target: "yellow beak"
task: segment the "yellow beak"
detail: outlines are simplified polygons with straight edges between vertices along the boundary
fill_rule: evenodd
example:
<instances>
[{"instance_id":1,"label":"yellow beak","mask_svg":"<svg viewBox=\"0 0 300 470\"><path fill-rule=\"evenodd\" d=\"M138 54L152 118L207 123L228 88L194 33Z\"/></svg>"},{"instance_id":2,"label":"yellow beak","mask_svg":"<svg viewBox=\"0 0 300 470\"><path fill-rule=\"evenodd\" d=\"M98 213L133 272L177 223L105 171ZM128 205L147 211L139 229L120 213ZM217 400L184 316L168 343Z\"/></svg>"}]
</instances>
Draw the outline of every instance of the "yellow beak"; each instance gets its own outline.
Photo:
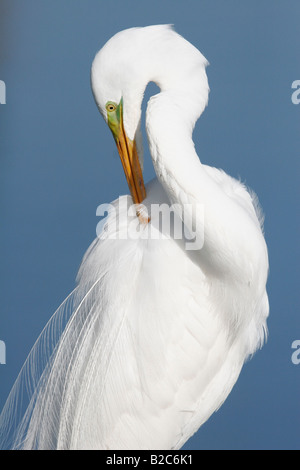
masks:
<instances>
[{"instance_id":1,"label":"yellow beak","mask_svg":"<svg viewBox=\"0 0 300 470\"><path fill-rule=\"evenodd\" d=\"M146 192L139 158L136 147L135 141L133 141L127 137L124 127L123 118L123 100L122 98L119 104L108 102L106 106L107 112L107 121L116 143L123 167L127 182L134 204L140 204L146 198Z\"/></svg>"},{"instance_id":2,"label":"yellow beak","mask_svg":"<svg viewBox=\"0 0 300 470\"><path fill-rule=\"evenodd\" d=\"M123 101L122 98L119 104L108 102L106 106L108 120L108 124L113 134L118 150L128 185L134 204L141 204L146 197L146 192L141 168L135 142L128 138L125 131L123 121ZM141 212L137 211L137 215L142 223L148 223L149 219L142 216Z\"/></svg>"},{"instance_id":3,"label":"yellow beak","mask_svg":"<svg viewBox=\"0 0 300 470\"><path fill-rule=\"evenodd\" d=\"M123 119L121 122L121 127L119 135L116 141L117 146L129 189L134 203L139 205L146 197L146 192L143 179L143 176L137 151L135 141L131 141L127 136L123 124Z\"/></svg>"}]
</instances>

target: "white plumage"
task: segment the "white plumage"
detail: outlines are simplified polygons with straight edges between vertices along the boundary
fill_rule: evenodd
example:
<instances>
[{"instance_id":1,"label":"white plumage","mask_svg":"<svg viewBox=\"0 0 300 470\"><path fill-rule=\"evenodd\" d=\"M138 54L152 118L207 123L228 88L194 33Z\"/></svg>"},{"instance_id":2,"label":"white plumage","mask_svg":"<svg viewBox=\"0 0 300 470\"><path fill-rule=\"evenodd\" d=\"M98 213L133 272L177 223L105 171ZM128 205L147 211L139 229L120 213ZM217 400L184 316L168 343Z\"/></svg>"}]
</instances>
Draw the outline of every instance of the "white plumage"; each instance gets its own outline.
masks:
<instances>
[{"instance_id":1,"label":"white plumage","mask_svg":"<svg viewBox=\"0 0 300 470\"><path fill-rule=\"evenodd\" d=\"M131 196L123 196L113 203L114 207L99 238L95 240L84 257L77 279L77 286L52 318L34 347L13 389L0 418L0 441L3 448L52 449L179 449L224 401L235 383L245 360L263 344L268 313L266 286L268 267L268 254L261 227L261 216L255 196L240 183L221 171L202 164L195 151L192 139L193 126L207 104L209 90L205 70L207 61L198 50L166 25L126 30L114 36L96 56L92 69L92 85L96 103L110 125L107 102L121 103L124 132L131 141L135 140L138 153L142 163L140 123L143 94L148 82L155 81L162 91L150 99L147 109L146 126L150 150L157 177L146 186L147 197L143 202L151 214L151 203L175 204L187 208L190 224L204 234L204 244L200 250L186 250L184 241L159 233L159 223L152 214L149 224L160 237L143 237L147 224L141 223L140 236L130 239L121 236L129 221L125 202L132 202ZM27 387L30 403L25 413L17 399Z\"/></svg>"}]
</instances>

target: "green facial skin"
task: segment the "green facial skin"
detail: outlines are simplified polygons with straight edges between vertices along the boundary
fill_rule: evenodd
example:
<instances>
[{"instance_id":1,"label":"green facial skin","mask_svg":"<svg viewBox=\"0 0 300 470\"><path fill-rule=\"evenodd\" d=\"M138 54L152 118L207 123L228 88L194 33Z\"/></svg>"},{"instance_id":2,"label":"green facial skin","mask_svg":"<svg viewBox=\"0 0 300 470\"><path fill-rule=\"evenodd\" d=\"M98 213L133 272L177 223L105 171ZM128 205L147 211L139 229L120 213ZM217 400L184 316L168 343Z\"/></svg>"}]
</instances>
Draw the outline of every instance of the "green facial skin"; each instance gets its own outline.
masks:
<instances>
[{"instance_id":1,"label":"green facial skin","mask_svg":"<svg viewBox=\"0 0 300 470\"><path fill-rule=\"evenodd\" d=\"M106 105L108 124L109 127L113 135L116 142L119 140L122 123L123 103L123 99L121 98L119 105L113 102L107 102Z\"/></svg>"}]
</instances>

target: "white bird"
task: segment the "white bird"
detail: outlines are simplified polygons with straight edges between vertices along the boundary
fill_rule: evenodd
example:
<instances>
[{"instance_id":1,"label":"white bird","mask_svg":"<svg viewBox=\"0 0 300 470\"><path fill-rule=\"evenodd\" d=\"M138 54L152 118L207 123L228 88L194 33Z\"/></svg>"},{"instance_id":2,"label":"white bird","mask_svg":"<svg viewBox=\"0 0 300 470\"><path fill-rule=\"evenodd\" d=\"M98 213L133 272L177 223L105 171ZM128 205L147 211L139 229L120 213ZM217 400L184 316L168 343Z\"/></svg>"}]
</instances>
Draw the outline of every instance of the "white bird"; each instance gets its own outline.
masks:
<instances>
[{"instance_id":1,"label":"white bird","mask_svg":"<svg viewBox=\"0 0 300 470\"><path fill-rule=\"evenodd\" d=\"M1 415L0 436L2 447L22 449L179 449L222 404L236 382L244 362L264 343L269 309L266 288L268 269L268 253L262 230L262 218L256 196L242 184L220 170L207 166L198 159L192 139L194 124L207 105L209 89L206 73L207 61L199 51L166 24L124 30L110 39L95 57L91 72L93 94L100 111L114 135L132 196L123 196L113 203L102 231L88 250L80 268L75 289L54 315L37 341L18 378ZM141 106L145 88L151 80L162 90L148 101L146 116L146 127L151 155L157 178L144 187L142 171ZM150 210L156 204L174 205L176 214L173 224L184 216L185 236L177 238L159 225L159 215ZM191 231L202 242L200 247L187 245ZM20 395L28 393L29 405L25 411L18 403ZM129 221L135 222L135 237L130 237L127 230ZM127 202L136 204L134 213L128 214Z\"/></svg>"}]
</instances>

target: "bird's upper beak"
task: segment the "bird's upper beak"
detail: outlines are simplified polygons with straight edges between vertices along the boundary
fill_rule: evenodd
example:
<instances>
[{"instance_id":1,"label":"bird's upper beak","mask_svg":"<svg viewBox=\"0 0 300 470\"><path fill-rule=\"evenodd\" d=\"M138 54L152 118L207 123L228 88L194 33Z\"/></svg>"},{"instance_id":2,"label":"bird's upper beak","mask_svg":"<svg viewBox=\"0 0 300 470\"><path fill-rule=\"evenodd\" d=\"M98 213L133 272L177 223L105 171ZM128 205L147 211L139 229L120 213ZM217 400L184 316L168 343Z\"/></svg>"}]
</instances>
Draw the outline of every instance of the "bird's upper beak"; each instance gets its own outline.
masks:
<instances>
[{"instance_id":1,"label":"bird's upper beak","mask_svg":"<svg viewBox=\"0 0 300 470\"><path fill-rule=\"evenodd\" d=\"M123 101L122 98L119 104L114 111L108 114L108 124L113 134L116 143L123 167L129 188L134 204L140 204L146 197L146 192L144 184L142 172L135 142L128 138L125 131L123 121Z\"/></svg>"}]
</instances>

